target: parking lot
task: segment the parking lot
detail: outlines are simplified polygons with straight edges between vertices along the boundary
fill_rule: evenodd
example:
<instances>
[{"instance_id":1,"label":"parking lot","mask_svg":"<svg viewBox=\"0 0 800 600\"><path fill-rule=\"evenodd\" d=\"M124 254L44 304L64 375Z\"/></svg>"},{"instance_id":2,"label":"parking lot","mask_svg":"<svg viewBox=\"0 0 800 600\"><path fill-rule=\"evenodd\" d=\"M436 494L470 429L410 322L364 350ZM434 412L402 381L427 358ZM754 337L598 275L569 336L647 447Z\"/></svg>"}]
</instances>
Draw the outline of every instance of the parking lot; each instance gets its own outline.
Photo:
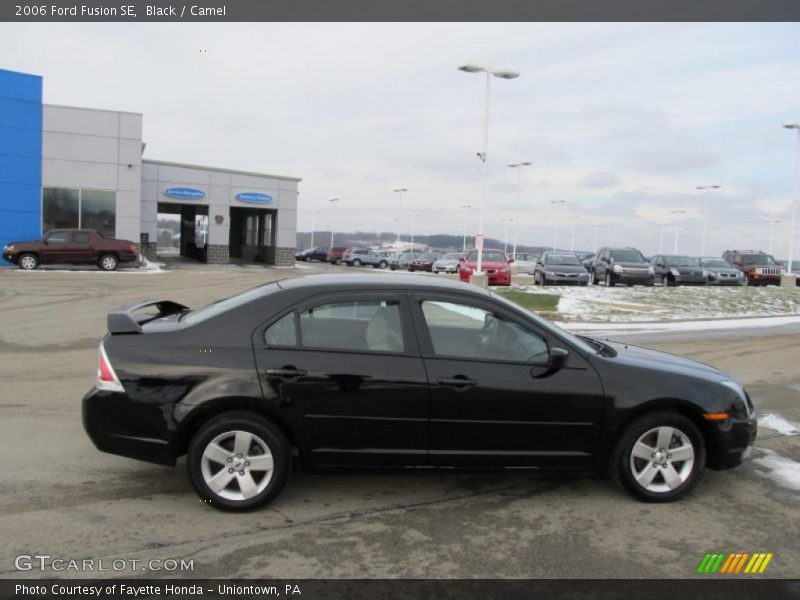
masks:
<instances>
[{"instance_id":1,"label":"parking lot","mask_svg":"<svg viewBox=\"0 0 800 600\"><path fill-rule=\"evenodd\" d=\"M223 514L201 503L190 487L182 462L174 470L97 452L81 427L80 399L94 382L97 347L108 310L138 299L162 297L195 307L273 279L347 267L311 265L290 269L189 264L162 272L66 272L0 270L0 449L8 459L0 477L0 526L5 538L0 557L2 576L41 576L41 572L16 572L13 558L21 554L45 554L67 558L139 559L182 558L194 560L192 575L200 577L362 578L409 577L691 577L707 552L769 552L775 555L763 577L797 577L800 560L800 435L761 427L754 455L741 469L707 473L694 493L681 502L666 505L642 505L604 479L427 473L408 475L319 475L295 471L284 494L266 509L246 514ZM759 412L777 415L787 423L800 423L799 325L777 327L635 335L626 340L698 359L734 373L748 389ZM98 576L176 574L138 570L93 573Z\"/></svg>"}]
</instances>

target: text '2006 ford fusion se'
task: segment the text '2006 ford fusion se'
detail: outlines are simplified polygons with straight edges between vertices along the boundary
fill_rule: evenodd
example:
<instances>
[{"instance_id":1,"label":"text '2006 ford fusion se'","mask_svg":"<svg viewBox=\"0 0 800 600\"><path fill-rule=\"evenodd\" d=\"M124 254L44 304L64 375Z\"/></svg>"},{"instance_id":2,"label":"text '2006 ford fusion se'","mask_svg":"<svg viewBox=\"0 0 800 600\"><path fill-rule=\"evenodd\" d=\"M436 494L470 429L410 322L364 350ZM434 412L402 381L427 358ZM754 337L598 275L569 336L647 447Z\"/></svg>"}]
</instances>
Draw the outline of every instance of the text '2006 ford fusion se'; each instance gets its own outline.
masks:
<instances>
[{"instance_id":1,"label":"text '2006 ford fusion se'","mask_svg":"<svg viewBox=\"0 0 800 600\"><path fill-rule=\"evenodd\" d=\"M756 435L756 415L750 398L735 378L710 366L666 353L571 334L493 294L463 283L405 276L314 276L272 282L194 311L172 301L148 301L108 313L108 333L100 344L97 384L83 399L83 425L96 446L103 451L170 466L185 453L189 477L199 496L219 509L242 510L263 506L278 496L287 481L293 455L309 470L368 468L399 469L427 468L565 470L609 475L630 493L644 501L666 502L685 496L697 483L705 468L724 469L737 466L750 451Z\"/></svg>"}]
</instances>

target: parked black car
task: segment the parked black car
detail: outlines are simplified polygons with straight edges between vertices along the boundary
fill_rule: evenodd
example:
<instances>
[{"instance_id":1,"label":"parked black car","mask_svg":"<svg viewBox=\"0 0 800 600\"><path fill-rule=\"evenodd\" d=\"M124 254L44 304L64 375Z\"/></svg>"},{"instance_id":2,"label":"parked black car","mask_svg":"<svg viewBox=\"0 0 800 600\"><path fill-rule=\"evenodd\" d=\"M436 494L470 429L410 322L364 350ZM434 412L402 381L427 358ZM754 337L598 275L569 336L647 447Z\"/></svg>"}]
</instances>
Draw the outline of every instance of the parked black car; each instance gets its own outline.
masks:
<instances>
[{"instance_id":1,"label":"parked black car","mask_svg":"<svg viewBox=\"0 0 800 600\"><path fill-rule=\"evenodd\" d=\"M534 283L538 285L588 285L589 277L588 272L575 254L564 252L545 252L536 264L534 275Z\"/></svg>"},{"instance_id":2,"label":"parked black car","mask_svg":"<svg viewBox=\"0 0 800 600\"><path fill-rule=\"evenodd\" d=\"M314 248L310 248L297 253L295 256L295 260L304 262L313 261L319 261L323 262L327 260L328 252L328 247L316 247Z\"/></svg>"},{"instance_id":3,"label":"parked black car","mask_svg":"<svg viewBox=\"0 0 800 600\"><path fill-rule=\"evenodd\" d=\"M704 268L700 266L695 258L689 256L679 255L657 255L651 258L651 262L654 268L656 278L664 287L680 285L708 285L708 273Z\"/></svg>"},{"instance_id":4,"label":"parked black car","mask_svg":"<svg viewBox=\"0 0 800 600\"><path fill-rule=\"evenodd\" d=\"M270 283L195 310L161 299L123 307L108 314L108 333L100 344L96 386L83 398L83 423L99 450L166 465L186 453L189 478L200 497L218 508L241 510L262 506L276 497L286 482L293 453L307 469L398 468L554 469L607 473L632 494L645 501L673 501L691 491L707 466L719 470L738 465L751 449L756 433L756 413L742 385L723 371L681 357L634 346L573 335L509 301L473 286L453 281L397 275L338 275L309 276Z\"/></svg>"},{"instance_id":5,"label":"parked black car","mask_svg":"<svg viewBox=\"0 0 800 600\"><path fill-rule=\"evenodd\" d=\"M590 275L593 284L597 285L602 281L609 287L622 283L630 285L641 285L652 286L655 280L653 267L640 251L632 247L620 248L605 247L598 250L591 264Z\"/></svg>"},{"instance_id":6,"label":"parked black car","mask_svg":"<svg viewBox=\"0 0 800 600\"><path fill-rule=\"evenodd\" d=\"M699 265L706 270L709 285L731 285L746 286L748 282L744 273L723 259L714 257L701 257L697 259Z\"/></svg>"}]
</instances>

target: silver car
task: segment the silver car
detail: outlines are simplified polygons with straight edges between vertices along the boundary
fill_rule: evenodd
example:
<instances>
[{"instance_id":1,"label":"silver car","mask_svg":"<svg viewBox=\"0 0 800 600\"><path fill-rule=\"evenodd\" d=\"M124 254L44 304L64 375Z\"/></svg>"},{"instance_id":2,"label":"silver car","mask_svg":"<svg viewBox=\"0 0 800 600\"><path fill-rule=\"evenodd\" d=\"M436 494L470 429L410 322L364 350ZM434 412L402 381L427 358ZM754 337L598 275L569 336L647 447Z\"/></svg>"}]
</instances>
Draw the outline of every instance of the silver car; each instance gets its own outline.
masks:
<instances>
[{"instance_id":1,"label":"silver car","mask_svg":"<svg viewBox=\"0 0 800 600\"><path fill-rule=\"evenodd\" d=\"M539 258L539 255L531 253L522 252L518 252L512 265L516 273L520 273L532 275L534 274L535 268Z\"/></svg>"},{"instance_id":2,"label":"silver car","mask_svg":"<svg viewBox=\"0 0 800 600\"><path fill-rule=\"evenodd\" d=\"M700 265L707 273L709 285L734 285L747 286L747 279L744 272L734 267L724 259L715 257L702 257L697 259Z\"/></svg>"},{"instance_id":3,"label":"silver car","mask_svg":"<svg viewBox=\"0 0 800 600\"><path fill-rule=\"evenodd\" d=\"M392 271L400 269L401 270L407 270L409 267L410 261L419 256L419 253L402 253L397 255L389 260L389 266Z\"/></svg>"},{"instance_id":4,"label":"silver car","mask_svg":"<svg viewBox=\"0 0 800 600\"><path fill-rule=\"evenodd\" d=\"M465 256L460 253L447 253L436 260L433 264L432 269L434 273L444 272L445 273L457 273L460 267L461 259Z\"/></svg>"}]
</instances>

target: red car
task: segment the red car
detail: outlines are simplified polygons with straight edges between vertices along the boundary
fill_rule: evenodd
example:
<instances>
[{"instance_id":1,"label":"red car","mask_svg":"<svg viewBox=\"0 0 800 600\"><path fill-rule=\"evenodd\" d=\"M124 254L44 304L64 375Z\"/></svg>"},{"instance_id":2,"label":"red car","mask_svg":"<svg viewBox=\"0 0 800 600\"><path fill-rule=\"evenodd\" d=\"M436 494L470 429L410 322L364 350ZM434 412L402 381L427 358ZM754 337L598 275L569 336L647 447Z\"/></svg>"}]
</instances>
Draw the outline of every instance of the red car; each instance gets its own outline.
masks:
<instances>
[{"instance_id":1,"label":"red car","mask_svg":"<svg viewBox=\"0 0 800 600\"><path fill-rule=\"evenodd\" d=\"M513 260L508 258L504 252L497 250L487 249L483 251L482 262L482 268L488 278L488 284L495 286L511 286L511 271L509 267ZM477 267L478 255L478 250L472 250L461 261L461 267L459 271L460 280L464 282L469 282L471 276Z\"/></svg>"}]
</instances>

